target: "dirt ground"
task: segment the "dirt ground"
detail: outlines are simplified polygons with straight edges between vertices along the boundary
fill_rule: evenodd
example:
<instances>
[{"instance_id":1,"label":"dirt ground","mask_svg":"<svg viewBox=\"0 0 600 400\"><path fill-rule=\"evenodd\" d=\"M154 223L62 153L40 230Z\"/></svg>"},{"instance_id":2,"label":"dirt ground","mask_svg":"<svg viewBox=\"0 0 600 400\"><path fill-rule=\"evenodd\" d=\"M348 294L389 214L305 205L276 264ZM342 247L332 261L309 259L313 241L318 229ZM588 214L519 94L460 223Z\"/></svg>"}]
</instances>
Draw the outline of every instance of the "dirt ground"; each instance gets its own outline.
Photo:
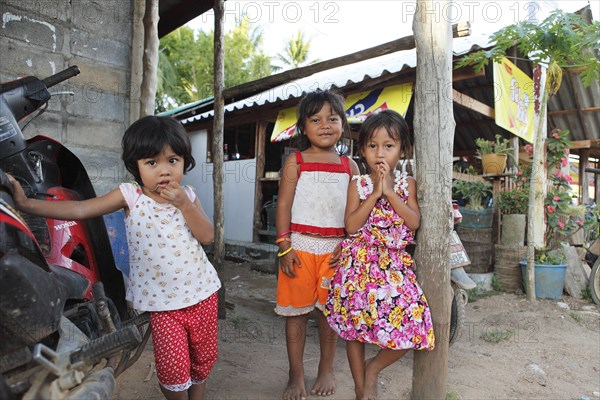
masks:
<instances>
[{"instance_id":1,"label":"dirt ground","mask_svg":"<svg viewBox=\"0 0 600 400\"><path fill-rule=\"evenodd\" d=\"M534 305L528 303L523 295L499 293L477 299L467 305L465 327L462 335L449 351L448 399L600 399L600 308L590 303L564 296L558 301L540 300ZM207 383L207 399L280 399L287 377L287 361L284 333L284 320L273 313L276 282L276 276L252 270L249 264L227 262L224 280L227 290L227 301L235 306L228 310L227 319L220 322L219 343L219 359ZM162 399L153 368L152 348L149 346L135 365L119 377L113 400L144 399ZM413 357L410 353L397 363L385 370L380 376L378 388L379 399L410 399ZM337 348L336 369L337 393L329 398L333 400L354 399L353 385L345 353L344 343L340 341ZM316 319L311 319L305 352L306 385L309 391L315 379L319 354ZM367 347L367 355L376 353L376 347ZM568 308L560 307L559 302L568 304Z\"/></svg>"}]
</instances>

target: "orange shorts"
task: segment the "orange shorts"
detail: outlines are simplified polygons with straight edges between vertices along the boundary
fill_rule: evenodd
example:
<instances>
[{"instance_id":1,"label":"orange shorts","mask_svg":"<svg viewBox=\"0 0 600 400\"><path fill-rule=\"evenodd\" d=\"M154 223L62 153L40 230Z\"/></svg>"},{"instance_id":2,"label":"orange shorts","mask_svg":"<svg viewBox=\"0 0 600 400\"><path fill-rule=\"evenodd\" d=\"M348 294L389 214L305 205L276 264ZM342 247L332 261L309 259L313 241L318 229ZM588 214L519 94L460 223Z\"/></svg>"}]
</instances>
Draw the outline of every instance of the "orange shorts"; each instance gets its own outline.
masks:
<instances>
[{"instance_id":1,"label":"orange shorts","mask_svg":"<svg viewBox=\"0 0 600 400\"><path fill-rule=\"evenodd\" d=\"M332 277L335 270L328 265L332 251L344 238L320 238L294 233L291 235L292 245L301 263L301 267L295 266L296 277L292 278L279 271L275 312L282 316L297 316L309 313L316 307L323 311Z\"/></svg>"}]
</instances>

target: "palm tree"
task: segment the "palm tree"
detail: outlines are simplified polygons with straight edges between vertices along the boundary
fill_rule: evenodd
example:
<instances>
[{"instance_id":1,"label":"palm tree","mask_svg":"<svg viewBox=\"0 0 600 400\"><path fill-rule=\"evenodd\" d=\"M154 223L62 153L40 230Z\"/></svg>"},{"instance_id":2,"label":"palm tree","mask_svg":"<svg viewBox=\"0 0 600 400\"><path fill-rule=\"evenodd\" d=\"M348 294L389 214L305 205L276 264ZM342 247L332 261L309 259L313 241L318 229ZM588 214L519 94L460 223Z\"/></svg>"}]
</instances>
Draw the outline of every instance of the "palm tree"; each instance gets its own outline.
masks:
<instances>
[{"instance_id":1,"label":"palm tree","mask_svg":"<svg viewBox=\"0 0 600 400\"><path fill-rule=\"evenodd\" d=\"M304 33L300 30L286 42L285 53L280 53L277 55L277 59L290 69L297 68L304 64L312 64L320 60L314 60L308 63L307 61L312 39L310 38L305 40Z\"/></svg>"}]
</instances>

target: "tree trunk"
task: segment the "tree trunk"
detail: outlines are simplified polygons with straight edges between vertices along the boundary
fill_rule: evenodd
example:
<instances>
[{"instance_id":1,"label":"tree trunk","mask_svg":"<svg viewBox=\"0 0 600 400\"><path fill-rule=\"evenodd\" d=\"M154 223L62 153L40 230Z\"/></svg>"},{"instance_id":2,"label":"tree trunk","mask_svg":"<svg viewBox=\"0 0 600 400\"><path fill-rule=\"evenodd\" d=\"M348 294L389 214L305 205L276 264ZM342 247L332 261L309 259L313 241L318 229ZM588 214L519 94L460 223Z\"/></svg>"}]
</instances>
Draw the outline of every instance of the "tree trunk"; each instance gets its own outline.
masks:
<instances>
[{"instance_id":1,"label":"tree trunk","mask_svg":"<svg viewBox=\"0 0 600 400\"><path fill-rule=\"evenodd\" d=\"M533 151L532 170L530 181L530 188L527 219L527 272L525 286L528 301L536 302L535 287L535 273L534 264L535 248L544 247L544 232L545 224L544 201L546 194L546 152L545 148L546 138L546 114L548 95L546 88L546 76L545 69L539 65L534 68L534 127L535 131Z\"/></svg>"},{"instance_id":2,"label":"tree trunk","mask_svg":"<svg viewBox=\"0 0 600 400\"><path fill-rule=\"evenodd\" d=\"M132 36L131 67L130 72L130 83L129 94L130 98L129 119L127 125L139 119L141 106L140 101L140 93L144 72L143 71L144 37L144 26L143 21L145 12L146 0L135 0L134 4Z\"/></svg>"},{"instance_id":3,"label":"tree trunk","mask_svg":"<svg viewBox=\"0 0 600 400\"><path fill-rule=\"evenodd\" d=\"M140 117L154 114L155 104L159 43L158 34L158 23L159 19L158 0L147 0L143 21L144 27L144 42L143 65L143 71L142 82L140 92Z\"/></svg>"},{"instance_id":4,"label":"tree trunk","mask_svg":"<svg viewBox=\"0 0 600 400\"><path fill-rule=\"evenodd\" d=\"M427 298L431 311L436 339L434 351L417 351L414 356L412 390L412 399L445 399L448 370L449 325L451 305L450 268L451 203L452 157L455 123L453 116L452 89L452 40L451 25L446 19L427 11L436 9L434 0L418 0L413 28L417 51L417 60L415 94L415 115L414 119L417 183L417 196L421 211L421 221L415 258L417 275ZM440 8L446 9L443 3Z\"/></svg>"},{"instance_id":5,"label":"tree trunk","mask_svg":"<svg viewBox=\"0 0 600 400\"><path fill-rule=\"evenodd\" d=\"M224 124L224 100L223 96L224 76L224 51L223 47L224 35L224 0L215 0L214 5L215 28L214 31L214 109L213 132L213 145L212 150L213 158L214 206L214 227L215 231L214 248L214 264L219 277L223 283L225 246L224 239L224 195L223 150ZM224 319L226 315L225 300L225 288L224 283L219 293L219 318Z\"/></svg>"}]
</instances>

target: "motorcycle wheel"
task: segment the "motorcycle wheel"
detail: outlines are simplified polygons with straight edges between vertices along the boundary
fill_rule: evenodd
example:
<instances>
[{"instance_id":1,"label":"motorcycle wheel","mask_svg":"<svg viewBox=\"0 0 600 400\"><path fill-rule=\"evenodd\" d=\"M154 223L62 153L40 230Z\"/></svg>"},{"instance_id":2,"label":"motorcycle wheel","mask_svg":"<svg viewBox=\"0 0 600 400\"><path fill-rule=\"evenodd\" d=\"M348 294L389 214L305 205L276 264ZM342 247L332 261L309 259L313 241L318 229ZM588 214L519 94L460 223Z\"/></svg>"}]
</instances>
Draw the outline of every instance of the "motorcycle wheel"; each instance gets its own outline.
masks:
<instances>
[{"instance_id":1,"label":"motorcycle wheel","mask_svg":"<svg viewBox=\"0 0 600 400\"><path fill-rule=\"evenodd\" d=\"M449 344L450 346L456 342L461 335L465 320L465 307L468 301L468 294L465 290L461 289L453 289L453 295L451 309L451 313L449 335Z\"/></svg>"},{"instance_id":2,"label":"motorcycle wheel","mask_svg":"<svg viewBox=\"0 0 600 400\"><path fill-rule=\"evenodd\" d=\"M600 256L596 261L591 271L589 282L589 286L593 302L600 305L600 270L599 272L600 266Z\"/></svg>"},{"instance_id":3,"label":"motorcycle wheel","mask_svg":"<svg viewBox=\"0 0 600 400\"><path fill-rule=\"evenodd\" d=\"M0 399L12 400L16 399L15 398L14 394L6 382L3 376L1 374L0 377Z\"/></svg>"}]
</instances>

